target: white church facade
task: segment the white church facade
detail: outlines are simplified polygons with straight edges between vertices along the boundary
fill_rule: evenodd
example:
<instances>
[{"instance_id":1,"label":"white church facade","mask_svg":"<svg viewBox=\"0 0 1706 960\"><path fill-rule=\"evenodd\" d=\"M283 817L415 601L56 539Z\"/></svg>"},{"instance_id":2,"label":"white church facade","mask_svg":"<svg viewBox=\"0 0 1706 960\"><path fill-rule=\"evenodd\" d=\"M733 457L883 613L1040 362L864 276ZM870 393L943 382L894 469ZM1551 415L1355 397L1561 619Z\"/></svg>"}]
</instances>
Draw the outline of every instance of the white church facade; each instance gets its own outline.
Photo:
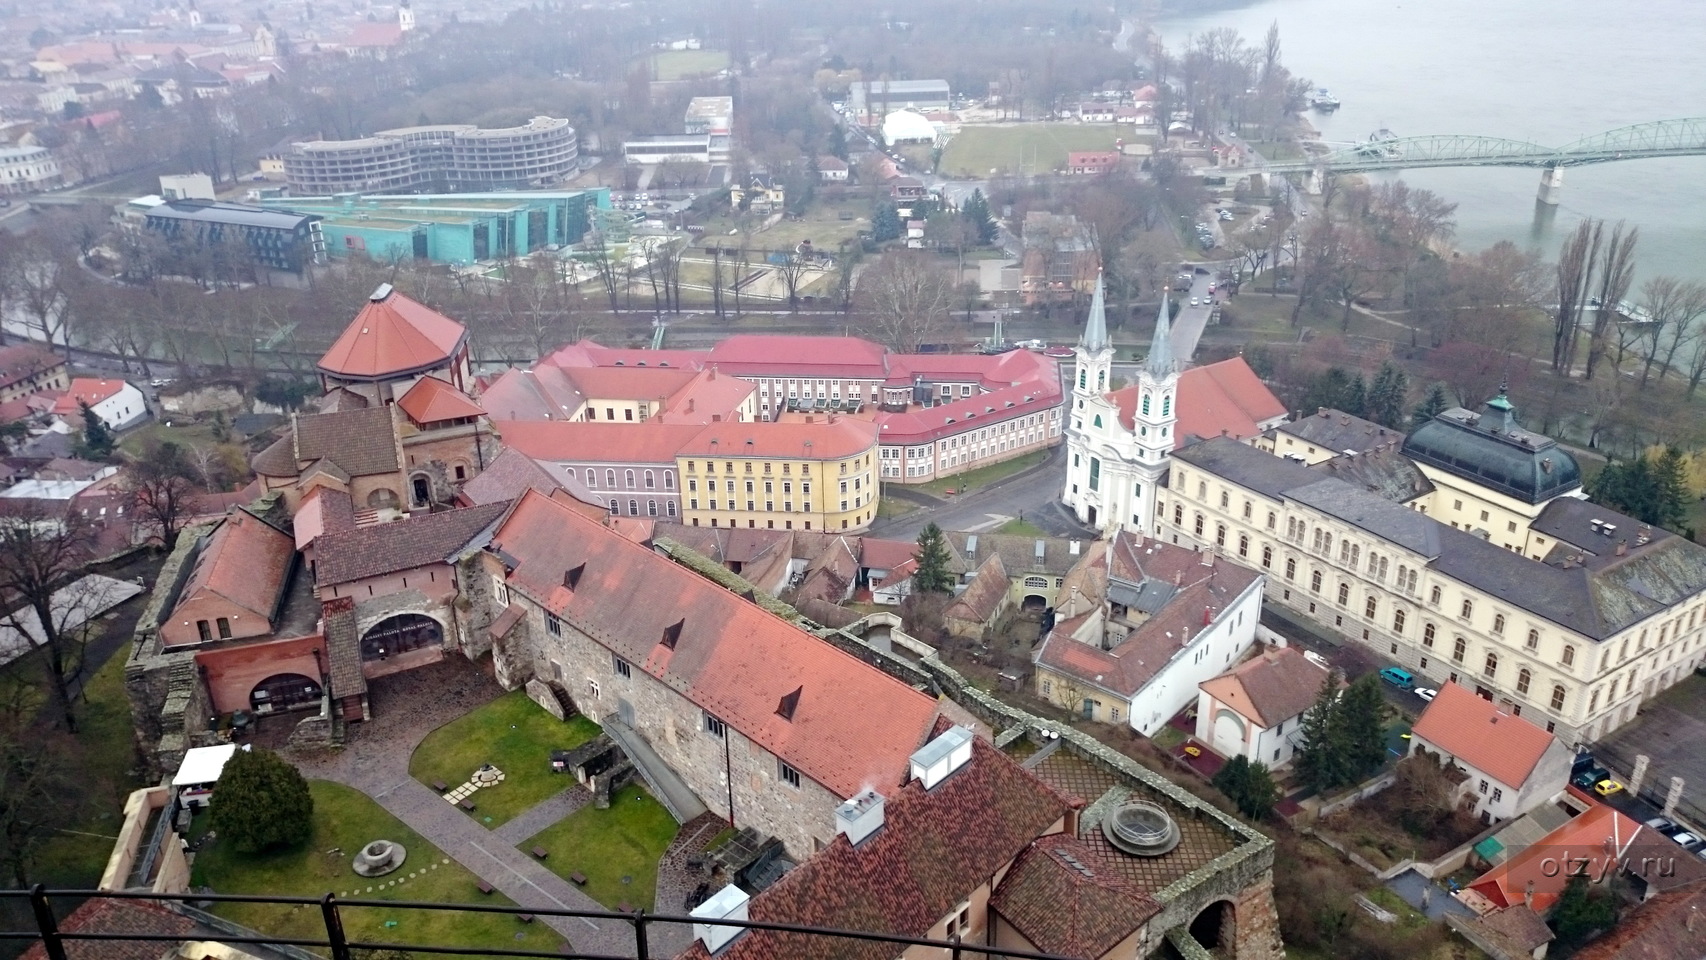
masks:
<instances>
[{"instance_id":1,"label":"white church facade","mask_svg":"<svg viewBox=\"0 0 1706 960\"><path fill-rule=\"evenodd\" d=\"M1240 356L1184 371L1173 349L1168 301L1164 292L1149 353L1137 373L1136 383L1112 391L1114 351L1107 332L1103 286L1099 277L1083 335L1077 347L1067 435L1067 474L1061 500L1084 525L1103 530L1119 528L1154 536L1157 495L1165 482L1173 450L1196 440L1225 435L1248 443L1287 419L1287 411Z\"/></svg>"}]
</instances>

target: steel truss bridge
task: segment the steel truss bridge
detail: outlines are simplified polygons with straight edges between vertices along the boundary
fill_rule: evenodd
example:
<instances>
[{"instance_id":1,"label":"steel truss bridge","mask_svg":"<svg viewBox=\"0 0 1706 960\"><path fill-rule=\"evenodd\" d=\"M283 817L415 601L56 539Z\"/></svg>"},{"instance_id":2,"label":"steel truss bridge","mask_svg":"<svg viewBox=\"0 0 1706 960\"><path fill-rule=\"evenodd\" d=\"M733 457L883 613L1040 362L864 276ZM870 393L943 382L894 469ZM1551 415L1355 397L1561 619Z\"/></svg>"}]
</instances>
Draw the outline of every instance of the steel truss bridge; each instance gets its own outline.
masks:
<instances>
[{"instance_id":1,"label":"steel truss bridge","mask_svg":"<svg viewBox=\"0 0 1706 960\"><path fill-rule=\"evenodd\" d=\"M1495 166L1542 168L1541 200L1555 203L1564 167L1649 158L1706 155L1706 117L1648 122L1619 128L1556 147L1495 137L1462 135L1440 135L1384 139L1351 145L1302 161L1265 164L1264 171L1275 174L1307 174L1318 177L1326 172L1353 172L1446 167Z\"/></svg>"}]
</instances>

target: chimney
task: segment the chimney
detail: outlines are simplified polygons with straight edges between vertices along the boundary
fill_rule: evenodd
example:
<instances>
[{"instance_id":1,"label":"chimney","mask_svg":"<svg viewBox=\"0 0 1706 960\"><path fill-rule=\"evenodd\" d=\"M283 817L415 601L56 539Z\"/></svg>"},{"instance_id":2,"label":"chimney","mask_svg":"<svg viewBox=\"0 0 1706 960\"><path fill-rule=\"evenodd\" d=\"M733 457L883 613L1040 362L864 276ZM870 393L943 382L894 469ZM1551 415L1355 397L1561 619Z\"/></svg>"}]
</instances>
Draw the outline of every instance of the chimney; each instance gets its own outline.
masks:
<instances>
[{"instance_id":1,"label":"chimney","mask_svg":"<svg viewBox=\"0 0 1706 960\"><path fill-rule=\"evenodd\" d=\"M938 736L913 754L910 759L911 776L920 781L926 790L932 789L949 775L965 764L971 758L975 736L972 730L964 726L955 726Z\"/></svg>"},{"instance_id":2,"label":"chimney","mask_svg":"<svg viewBox=\"0 0 1706 960\"><path fill-rule=\"evenodd\" d=\"M1203 613L1203 626L1208 626L1212 625L1214 618L1214 612L1212 607L1205 606Z\"/></svg>"},{"instance_id":3,"label":"chimney","mask_svg":"<svg viewBox=\"0 0 1706 960\"><path fill-rule=\"evenodd\" d=\"M804 422L809 424L815 422L815 418L809 414L805 416Z\"/></svg>"},{"instance_id":4,"label":"chimney","mask_svg":"<svg viewBox=\"0 0 1706 960\"><path fill-rule=\"evenodd\" d=\"M850 844L856 846L883 826L885 798L868 787L835 809L836 832L848 836Z\"/></svg>"},{"instance_id":5,"label":"chimney","mask_svg":"<svg viewBox=\"0 0 1706 960\"><path fill-rule=\"evenodd\" d=\"M691 413L694 412L696 404L696 399L689 397L687 404L687 412Z\"/></svg>"},{"instance_id":6,"label":"chimney","mask_svg":"<svg viewBox=\"0 0 1706 960\"><path fill-rule=\"evenodd\" d=\"M1620 539L1615 548L1614 555L1620 557L1626 555L1627 551L1627 539Z\"/></svg>"},{"instance_id":7,"label":"chimney","mask_svg":"<svg viewBox=\"0 0 1706 960\"><path fill-rule=\"evenodd\" d=\"M1318 416L1326 419L1329 415L1328 408L1323 406L1318 408Z\"/></svg>"},{"instance_id":8,"label":"chimney","mask_svg":"<svg viewBox=\"0 0 1706 960\"><path fill-rule=\"evenodd\" d=\"M1689 913L1685 920L1685 929L1691 932L1696 929L1699 912L1698 906L1691 906Z\"/></svg>"},{"instance_id":9,"label":"chimney","mask_svg":"<svg viewBox=\"0 0 1706 960\"><path fill-rule=\"evenodd\" d=\"M1528 880L1525 886L1524 901L1525 906L1532 910L1533 905L1534 887L1535 885L1533 880Z\"/></svg>"},{"instance_id":10,"label":"chimney","mask_svg":"<svg viewBox=\"0 0 1706 960\"><path fill-rule=\"evenodd\" d=\"M1200 551L1200 561L1203 566L1213 566L1215 559L1215 548L1211 545L1205 544Z\"/></svg>"},{"instance_id":11,"label":"chimney","mask_svg":"<svg viewBox=\"0 0 1706 960\"><path fill-rule=\"evenodd\" d=\"M750 897L736 885L730 884L692 910L694 937L702 942L707 952L714 955L746 930L742 927L716 925L708 921L724 920L747 921Z\"/></svg>"}]
</instances>

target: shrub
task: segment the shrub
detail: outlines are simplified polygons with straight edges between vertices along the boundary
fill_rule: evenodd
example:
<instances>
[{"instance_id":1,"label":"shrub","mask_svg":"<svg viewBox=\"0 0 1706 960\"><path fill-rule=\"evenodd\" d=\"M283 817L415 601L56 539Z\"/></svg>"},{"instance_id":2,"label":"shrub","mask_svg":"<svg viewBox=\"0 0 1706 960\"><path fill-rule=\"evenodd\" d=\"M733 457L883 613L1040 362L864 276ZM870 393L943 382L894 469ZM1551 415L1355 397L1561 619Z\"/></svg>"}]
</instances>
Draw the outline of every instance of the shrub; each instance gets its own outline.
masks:
<instances>
[{"instance_id":1,"label":"shrub","mask_svg":"<svg viewBox=\"0 0 1706 960\"><path fill-rule=\"evenodd\" d=\"M211 802L212 827L240 852L259 852L270 848L294 846L306 841L312 831L313 803L307 782L296 768L269 750L251 749L237 751L223 769Z\"/></svg>"}]
</instances>

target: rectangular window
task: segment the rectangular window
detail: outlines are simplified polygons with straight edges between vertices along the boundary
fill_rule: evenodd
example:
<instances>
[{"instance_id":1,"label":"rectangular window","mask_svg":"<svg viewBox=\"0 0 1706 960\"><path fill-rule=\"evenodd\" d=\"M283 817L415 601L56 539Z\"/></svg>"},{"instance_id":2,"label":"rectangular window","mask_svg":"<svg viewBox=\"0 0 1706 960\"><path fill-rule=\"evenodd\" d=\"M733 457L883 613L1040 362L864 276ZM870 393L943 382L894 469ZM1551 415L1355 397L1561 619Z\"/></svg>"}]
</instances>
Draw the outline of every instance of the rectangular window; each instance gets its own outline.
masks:
<instances>
[{"instance_id":1,"label":"rectangular window","mask_svg":"<svg viewBox=\"0 0 1706 960\"><path fill-rule=\"evenodd\" d=\"M562 634L562 622L560 618L552 614L547 614L546 621L547 630L550 635L560 637Z\"/></svg>"},{"instance_id":2,"label":"rectangular window","mask_svg":"<svg viewBox=\"0 0 1706 960\"><path fill-rule=\"evenodd\" d=\"M630 664L622 658L613 655L613 671L618 675L625 678L631 678L632 674L632 669Z\"/></svg>"},{"instance_id":3,"label":"rectangular window","mask_svg":"<svg viewBox=\"0 0 1706 960\"><path fill-rule=\"evenodd\" d=\"M720 739L726 737L726 727L725 723L707 712L703 714L704 724L704 730L711 735Z\"/></svg>"},{"instance_id":4,"label":"rectangular window","mask_svg":"<svg viewBox=\"0 0 1706 960\"><path fill-rule=\"evenodd\" d=\"M798 771L784 763L778 760L778 774L780 779L788 785L796 789L801 788L801 776Z\"/></svg>"}]
</instances>

